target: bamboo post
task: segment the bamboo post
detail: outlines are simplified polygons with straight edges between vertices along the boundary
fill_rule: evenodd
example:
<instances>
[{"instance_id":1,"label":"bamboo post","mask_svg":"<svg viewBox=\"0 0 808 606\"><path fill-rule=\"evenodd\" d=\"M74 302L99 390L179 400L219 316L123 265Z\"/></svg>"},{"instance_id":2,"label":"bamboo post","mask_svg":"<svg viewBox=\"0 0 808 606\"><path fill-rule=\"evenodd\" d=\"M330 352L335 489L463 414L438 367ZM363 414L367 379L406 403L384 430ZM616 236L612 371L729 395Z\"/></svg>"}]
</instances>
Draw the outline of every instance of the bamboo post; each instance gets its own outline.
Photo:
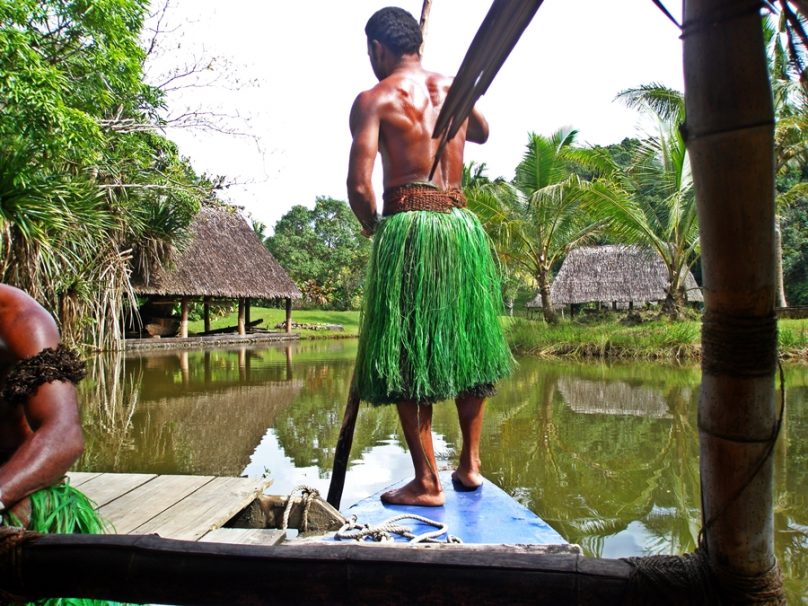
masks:
<instances>
[{"instance_id":1,"label":"bamboo post","mask_svg":"<svg viewBox=\"0 0 808 606\"><path fill-rule=\"evenodd\" d=\"M285 323L287 333L292 333L292 301L291 297L287 297L286 300L286 325Z\"/></svg>"},{"instance_id":2,"label":"bamboo post","mask_svg":"<svg viewBox=\"0 0 808 606\"><path fill-rule=\"evenodd\" d=\"M210 297L204 297L203 309L204 321L204 332L206 333L210 331Z\"/></svg>"},{"instance_id":3,"label":"bamboo post","mask_svg":"<svg viewBox=\"0 0 808 606\"><path fill-rule=\"evenodd\" d=\"M705 306L702 340L702 380L699 413L704 548L727 603L746 603L776 586L779 579L774 551L772 499L773 433L777 420L774 393L776 358L776 320L774 316L774 207L773 112L759 12L760 2L729 0L686 0L683 26L687 147L690 155L700 223ZM781 603L781 599L770 595L758 603Z\"/></svg>"},{"instance_id":4,"label":"bamboo post","mask_svg":"<svg viewBox=\"0 0 808 606\"><path fill-rule=\"evenodd\" d=\"M188 338L188 321L189 305L189 301L187 297L182 297L181 302L181 316L179 334L180 338Z\"/></svg>"},{"instance_id":5,"label":"bamboo post","mask_svg":"<svg viewBox=\"0 0 808 606\"><path fill-rule=\"evenodd\" d=\"M244 298L238 298L238 319L237 326L239 335L246 335L245 314L245 302Z\"/></svg>"}]
</instances>

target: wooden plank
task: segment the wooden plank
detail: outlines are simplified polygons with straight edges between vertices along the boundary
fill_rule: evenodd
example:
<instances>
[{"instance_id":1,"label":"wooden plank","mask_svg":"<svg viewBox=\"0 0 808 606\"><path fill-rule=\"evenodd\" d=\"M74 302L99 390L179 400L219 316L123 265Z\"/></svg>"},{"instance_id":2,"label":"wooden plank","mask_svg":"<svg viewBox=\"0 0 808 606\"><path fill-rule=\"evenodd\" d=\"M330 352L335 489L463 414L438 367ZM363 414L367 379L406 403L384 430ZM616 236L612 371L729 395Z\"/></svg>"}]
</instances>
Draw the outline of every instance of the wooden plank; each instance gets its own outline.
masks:
<instances>
[{"instance_id":1,"label":"wooden plank","mask_svg":"<svg viewBox=\"0 0 808 606\"><path fill-rule=\"evenodd\" d=\"M219 477L209 482L154 518L136 528L132 534L149 534L156 533L163 537L187 540L197 540L210 530L221 526L250 504L269 482L268 480L258 480L247 478L237 478Z\"/></svg>"},{"instance_id":2,"label":"wooden plank","mask_svg":"<svg viewBox=\"0 0 808 606\"><path fill-rule=\"evenodd\" d=\"M73 487L77 487L90 480L100 475L100 472L82 472L70 471L65 475L70 479L70 483Z\"/></svg>"},{"instance_id":3,"label":"wooden plank","mask_svg":"<svg viewBox=\"0 0 808 606\"><path fill-rule=\"evenodd\" d=\"M104 473L88 480L81 485L81 491L95 502L97 508L103 507L114 500L121 497L156 477L157 474Z\"/></svg>"},{"instance_id":4,"label":"wooden plank","mask_svg":"<svg viewBox=\"0 0 808 606\"><path fill-rule=\"evenodd\" d=\"M99 509L101 516L113 525L117 534L128 534L163 513L191 493L213 480L213 476L201 476L177 475L175 476L159 476L133 490Z\"/></svg>"},{"instance_id":5,"label":"wooden plank","mask_svg":"<svg viewBox=\"0 0 808 606\"><path fill-rule=\"evenodd\" d=\"M209 532L200 538L200 542L209 542L235 544L262 545L276 545L280 543L285 539L286 534L283 530L269 529L237 528L218 528Z\"/></svg>"}]
</instances>

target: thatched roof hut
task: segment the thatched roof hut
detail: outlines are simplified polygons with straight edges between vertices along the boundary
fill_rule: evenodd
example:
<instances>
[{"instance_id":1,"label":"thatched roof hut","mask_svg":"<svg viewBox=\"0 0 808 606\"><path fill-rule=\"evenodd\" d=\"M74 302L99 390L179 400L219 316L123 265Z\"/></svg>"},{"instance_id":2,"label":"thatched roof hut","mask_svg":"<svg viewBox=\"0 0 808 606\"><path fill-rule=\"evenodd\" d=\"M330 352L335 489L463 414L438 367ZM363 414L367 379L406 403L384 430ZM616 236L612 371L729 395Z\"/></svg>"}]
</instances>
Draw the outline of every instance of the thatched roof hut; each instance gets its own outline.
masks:
<instances>
[{"instance_id":1,"label":"thatched roof hut","mask_svg":"<svg viewBox=\"0 0 808 606\"><path fill-rule=\"evenodd\" d=\"M565 260L551 288L551 299L554 306L593 302L625 304L640 304L664 301L668 284L667 270L662 260L656 252L650 249L631 245L607 245L603 246L582 247L572 250ZM685 283L687 301L692 302L703 302L703 296L692 274L688 272ZM526 307L541 307L541 298L537 295Z\"/></svg>"},{"instance_id":2,"label":"thatched roof hut","mask_svg":"<svg viewBox=\"0 0 808 606\"><path fill-rule=\"evenodd\" d=\"M192 234L190 243L183 253L177 255L170 266L161 268L147 277L135 276L132 283L135 292L140 295L160 295L164 296L271 299L301 299L301 292L287 274L257 237L245 220L234 207L222 206L206 206L201 209L191 226Z\"/></svg>"},{"instance_id":3,"label":"thatched roof hut","mask_svg":"<svg viewBox=\"0 0 808 606\"><path fill-rule=\"evenodd\" d=\"M286 299L286 331L291 331L291 300L302 298L302 293L262 243L235 207L223 205L203 207L191 225L191 239L188 247L169 264L146 276L133 276L132 285L136 295L150 296L152 305L164 304L177 300L181 301L181 317L177 328L177 321L151 308L145 313L153 319L144 326L150 335L172 336L179 329L179 337L188 337L188 304L191 299L202 299L205 304L205 334L210 334L209 302L214 299L238 299L239 305L237 333L244 335L250 324L250 299L274 300Z\"/></svg>"}]
</instances>

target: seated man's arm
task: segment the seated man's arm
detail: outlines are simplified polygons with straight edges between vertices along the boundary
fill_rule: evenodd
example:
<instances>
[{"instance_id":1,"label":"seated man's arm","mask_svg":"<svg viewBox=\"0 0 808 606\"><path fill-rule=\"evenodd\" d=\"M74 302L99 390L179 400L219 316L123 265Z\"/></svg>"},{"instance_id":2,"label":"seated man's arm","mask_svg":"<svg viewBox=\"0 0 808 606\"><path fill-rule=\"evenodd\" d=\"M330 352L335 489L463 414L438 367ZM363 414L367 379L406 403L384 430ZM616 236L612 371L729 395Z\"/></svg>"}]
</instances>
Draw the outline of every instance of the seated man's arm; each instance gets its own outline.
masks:
<instances>
[{"instance_id":1,"label":"seated man's arm","mask_svg":"<svg viewBox=\"0 0 808 606\"><path fill-rule=\"evenodd\" d=\"M83 450L83 437L77 407L75 386L67 382L55 381L40 386L24 406L25 417L31 430L26 439L0 468L0 488L4 505L10 507L39 489L58 483Z\"/></svg>"},{"instance_id":2,"label":"seated man's arm","mask_svg":"<svg viewBox=\"0 0 808 606\"><path fill-rule=\"evenodd\" d=\"M350 126L352 137L347 181L348 197L351 208L367 234L372 233L378 219L375 196L372 184L372 173L378 149L379 129L379 119L372 93L366 91L357 97L351 110L350 119Z\"/></svg>"},{"instance_id":3,"label":"seated man's arm","mask_svg":"<svg viewBox=\"0 0 808 606\"><path fill-rule=\"evenodd\" d=\"M75 386L70 382L55 381L38 386L22 405L22 415L12 414L4 417L5 421L16 426L4 429L11 435L26 436L12 454L0 467L0 488L3 505L9 507L39 489L57 483L82 452L83 438L79 419ZM0 285L0 339L11 358L19 360L30 358L47 348L56 349L60 342L57 326L48 312L23 292ZM2 406L15 406L4 402Z\"/></svg>"}]
</instances>

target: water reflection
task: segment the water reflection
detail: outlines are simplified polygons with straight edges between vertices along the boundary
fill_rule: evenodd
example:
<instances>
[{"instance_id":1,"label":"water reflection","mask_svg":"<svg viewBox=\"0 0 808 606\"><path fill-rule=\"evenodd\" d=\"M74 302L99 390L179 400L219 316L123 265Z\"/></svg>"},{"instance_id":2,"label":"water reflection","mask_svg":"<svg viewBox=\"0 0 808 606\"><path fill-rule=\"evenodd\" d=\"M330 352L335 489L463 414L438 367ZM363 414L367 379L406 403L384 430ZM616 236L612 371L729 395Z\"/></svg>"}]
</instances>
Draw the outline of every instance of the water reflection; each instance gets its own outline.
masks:
<instances>
[{"instance_id":1,"label":"water reflection","mask_svg":"<svg viewBox=\"0 0 808 606\"><path fill-rule=\"evenodd\" d=\"M695 547L700 519L696 414L700 374L697 368L669 368L656 364L606 365L555 363L527 357L488 405L482 444L484 474L541 516L571 542L580 543L589 555L608 557L690 551ZM274 481L272 492L283 494L302 482L326 492L356 349L355 341L318 341L271 347L98 357L91 366L91 377L80 387L87 446L79 466L83 470L266 476ZM800 438L808 429L808 368L791 366L787 371L788 397L787 417L776 453L775 527L777 552L791 597L805 594L808 584L808 445ZM346 505L412 473L393 407L363 407L359 415L343 501ZM434 416L436 450L441 466L453 466L461 442L454 405L437 405Z\"/></svg>"}]
</instances>

